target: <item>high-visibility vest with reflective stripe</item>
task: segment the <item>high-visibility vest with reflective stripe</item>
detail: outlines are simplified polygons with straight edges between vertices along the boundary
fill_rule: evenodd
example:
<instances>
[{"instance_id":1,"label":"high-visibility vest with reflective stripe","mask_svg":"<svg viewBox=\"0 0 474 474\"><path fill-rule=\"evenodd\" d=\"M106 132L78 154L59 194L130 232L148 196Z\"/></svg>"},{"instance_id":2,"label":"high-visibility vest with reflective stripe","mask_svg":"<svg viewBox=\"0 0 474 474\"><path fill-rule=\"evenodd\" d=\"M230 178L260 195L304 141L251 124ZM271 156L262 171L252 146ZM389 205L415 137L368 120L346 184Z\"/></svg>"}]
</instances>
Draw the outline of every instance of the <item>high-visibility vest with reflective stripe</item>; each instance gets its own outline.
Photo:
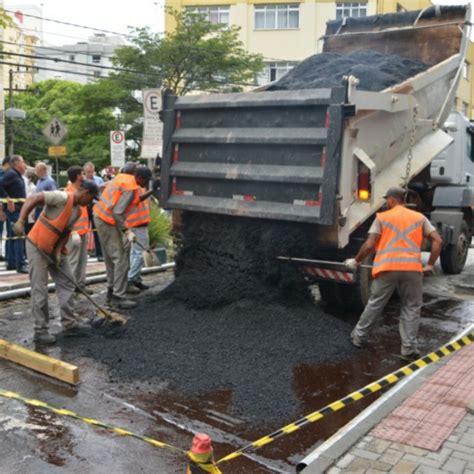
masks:
<instances>
[{"instance_id":1,"label":"high-visibility vest with reflective stripe","mask_svg":"<svg viewBox=\"0 0 474 474\"><path fill-rule=\"evenodd\" d=\"M70 229L65 230L73 211L73 206L74 194L68 192L68 198L65 207L56 219L50 219L46 217L44 210L43 210L28 234L28 238L34 245L50 255L54 252L57 243L62 237L67 238L70 232Z\"/></svg>"},{"instance_id":2,"label":"high-visibility vest with reflective stripe","mask_svg":"<svg viewBox=\"0 0 474 474\"><path fill-rule=\"evenodd\" d=\"M149 199L145 199L144 201L139 201L137 205L133 207L127 217L126 221L127 227L132 228L146 225L151 222L150 210L150 206ZM140 187L140 196L146 192L144 188Z\"/></svg>"},{"instance_id":3,"label":"high-visibility vest with reflective stripe","mask_svg":"<svg viewBox=\"0 0 474 474\"><path fill-rule=\"evenodd\" d=\"M136 194L132 202L126 210L125 215L127 216L131 210L137 203L139 199L138 186L134 176L132 175L120 173L111 181L107 183L99 199L94 206L93 210L96 215L105 222L115 226L115 221L112 212L115 206L124 192L134 191Z\"/></svg>"},{"instance_id":4,"label":"high-visibility vest with reflective stripe","mask_svg":"<svg viewBox=\"0 0 474 474\"><path fill-rule=\"evenodd\" d=\"M79 219L75 222L72 231L76 232L80 235L85 235L89 230L89 220L87 206L80 206L80 215ZM78 189L72 185L74 184L69 184L65 189L66 192L74 193Z\"/></svg>"},{"instance_id":5,"label":"high-visibility vest with reflective stripe","mask_svg":"<svg viewBox=\"0 0 474 474\"><path fill-rule=\"evenodd\" d=\"M372 274L375 277L383 272L392 271L409 271L422 272L421 253L421 248L423 240L423 228L425 217L420 213L408 209L400 205L393 208L388 211L377 214L377 218L380 222L382 229L374 260Z\"/></svg>"}]
</instances>

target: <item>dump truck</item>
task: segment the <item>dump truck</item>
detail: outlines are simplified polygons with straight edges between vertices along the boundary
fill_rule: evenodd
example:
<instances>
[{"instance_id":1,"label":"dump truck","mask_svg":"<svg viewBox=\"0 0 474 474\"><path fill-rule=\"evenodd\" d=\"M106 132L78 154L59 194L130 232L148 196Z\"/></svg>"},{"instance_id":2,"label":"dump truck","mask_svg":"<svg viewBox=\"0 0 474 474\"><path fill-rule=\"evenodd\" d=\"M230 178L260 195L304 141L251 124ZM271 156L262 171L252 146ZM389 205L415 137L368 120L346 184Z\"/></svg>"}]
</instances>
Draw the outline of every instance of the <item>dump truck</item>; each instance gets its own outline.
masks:
<instances>
[{"instance_id":1,"label":"dump truck","mask_svg":"<svg viewBox=\"0 0 474 474\"><path fill-rule=\"evenodd\" d=\"M314 251L309 255L283 256L282 265L296 265L308 278L318 282L322 299L331 305L343 303L353 308L366 303L371 280L369 267L352 273L339 263L355 253L367 236L367 231L376 214L384 204L384 194L390 186L408 186L410 203L426 215L441 232L444 242L441 264L447 273L459 273L464 266L473 231L474 192L469 182L444 182L440 164L445 151L453 141L453 128L470 128L466 124L443 128L452 109L468 46L470 31L470 6L436 7L420 11L328 22L322 52L346 54L356 50L373 50L423 62L429 66L425 71L379 92L358 89L358 77L346 76L337 87L295 90L261 90L241 93L198 95L179 97L165 91L162 98L163 148L161 171L161 200L163 207L171 210L304 223L311 226L314 237ZM445 172L459 157L450 153L445 155ZM465 133L469 140L473 134Z\"/></svg>"}]
</instances>

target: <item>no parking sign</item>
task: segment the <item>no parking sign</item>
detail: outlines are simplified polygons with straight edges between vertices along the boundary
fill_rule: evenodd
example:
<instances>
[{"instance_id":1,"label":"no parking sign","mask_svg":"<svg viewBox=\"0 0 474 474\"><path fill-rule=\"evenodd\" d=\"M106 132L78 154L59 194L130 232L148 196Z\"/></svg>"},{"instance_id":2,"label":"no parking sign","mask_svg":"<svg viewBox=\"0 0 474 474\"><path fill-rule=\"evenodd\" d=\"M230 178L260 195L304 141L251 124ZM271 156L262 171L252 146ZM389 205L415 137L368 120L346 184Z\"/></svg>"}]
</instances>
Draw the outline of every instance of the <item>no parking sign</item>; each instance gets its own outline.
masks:
<instances>
[{"instance_id":1,"label":"no parking sign","mask_svg":"<svg viewBox=\"0 0 474 474\"><path fill-rule=\"evenodd\" d=\"M110 132L110 142L111 162L112 167L120 167L124 166L125 162L125 135L123 131L118 130Z\"/></svg>"}]
</instances>

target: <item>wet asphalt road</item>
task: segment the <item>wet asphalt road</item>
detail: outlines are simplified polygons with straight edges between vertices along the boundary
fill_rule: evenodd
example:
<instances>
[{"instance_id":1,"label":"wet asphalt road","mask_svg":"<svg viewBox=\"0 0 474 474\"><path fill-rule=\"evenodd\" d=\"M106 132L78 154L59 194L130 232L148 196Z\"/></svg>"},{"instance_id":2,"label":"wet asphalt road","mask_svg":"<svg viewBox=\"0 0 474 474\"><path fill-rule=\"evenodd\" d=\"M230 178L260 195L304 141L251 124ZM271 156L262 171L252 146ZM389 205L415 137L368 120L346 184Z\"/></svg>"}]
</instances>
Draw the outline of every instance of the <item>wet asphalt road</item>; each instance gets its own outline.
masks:
<instances>
[{"instance_id":1,"label":"wet asphalt road","mask_svg":"<svg viewBox=\"0 0 474 474\"><path fill-rule=\"evenodd\" d=\"M66 360L79 366L81 371L81 386L73 388L4 361L0 361L0 388L17 391L26 396L46 401L52 405L66 407L86 416L147 435L185 449L189 447L193 432L206 431L213 437L217 458L293 420L287 419L264 426L253 426L231 416L232 390L223 390L210 394L205 398L184 396L169 390L165 384L131 383L111 383L107 369L86 357ZM120 437L65 418L60 418L37 408L27 407L15 401L0 399L0 473L98 472L129 473L141 472L182 473L185 465L184 459L174 453L156 448L134 439ZM302 406L302 415L309 413L401 366L401 361L397 358L399 342L397 318L397 302L393 300L387 309L383 324L377 331L374 346L369 350L362 350L348 360L316 365L302 364L294 365L292 387ZM462 275L448 277L440 273L425 282L425 300L420 331L420 345L423 352L431 351L448 340L474 321L474 292L470 289L474 282L474 250L471 249L468 265ZM226 473L257 472L294 472L294 465L317 445L326 439L374 399L370 397L286 438L280 440L251 455L252 459L241 458L222 467ZM32 347L32 326L28 311L28 299L19 299L0 302L0 337ZM152 291L157 292L171 281L172 274L150 275L147 280L156 285ZM54 347L43 352L62 359L61 349ZM334 314L334 318L348 318L355 323L358 315ZM83 313L91 311L86 303L80 302ZM329 341L314 341L323 347ZM101 292L104 286L97 285L94 289ZM137 355L124 353L124 357L133 357ZM103 292L97 299L103 299Z\"/></svg>"}]
</instances>

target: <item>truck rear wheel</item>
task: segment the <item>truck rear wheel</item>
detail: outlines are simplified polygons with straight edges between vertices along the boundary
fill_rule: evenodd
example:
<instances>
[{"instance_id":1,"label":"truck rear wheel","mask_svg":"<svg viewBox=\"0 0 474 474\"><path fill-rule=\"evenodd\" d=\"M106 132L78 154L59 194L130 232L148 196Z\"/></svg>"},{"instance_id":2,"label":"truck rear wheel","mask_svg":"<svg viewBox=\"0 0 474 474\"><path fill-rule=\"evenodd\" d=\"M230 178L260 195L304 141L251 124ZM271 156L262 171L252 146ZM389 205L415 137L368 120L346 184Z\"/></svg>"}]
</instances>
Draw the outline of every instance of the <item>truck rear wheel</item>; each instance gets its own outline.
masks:
<instances>
[{"instance_id":1,"label":"truck rear wheel","mask_svg":"<svg viewBox=\"0 0 474 474\"><path fill-rule=\"evenodd\" d=\"M442 250L440 257L441 266L444 272L448 274L457 274L461 273L465 265L472 237L469 230L467 223L463 220L461 227L459 236L455 244L449 244L446 248Z\"/></svg>"},{"instance_id":2,"label":"truck rear wheel","mask_svg":"<svg viewBox=\"0 0 474 474\"><path fill-rule=\"evenodd\" d=\"M323 281L319 282L319 288L322 301L330 308L341 309L351 312L359 312L363 310L369 299L372 280L371 269L367 268L360 268L357 283L352 285ZM372 263L373 257L369 257L362 263L369 265Z\"/></svg>"}]
</instances>

